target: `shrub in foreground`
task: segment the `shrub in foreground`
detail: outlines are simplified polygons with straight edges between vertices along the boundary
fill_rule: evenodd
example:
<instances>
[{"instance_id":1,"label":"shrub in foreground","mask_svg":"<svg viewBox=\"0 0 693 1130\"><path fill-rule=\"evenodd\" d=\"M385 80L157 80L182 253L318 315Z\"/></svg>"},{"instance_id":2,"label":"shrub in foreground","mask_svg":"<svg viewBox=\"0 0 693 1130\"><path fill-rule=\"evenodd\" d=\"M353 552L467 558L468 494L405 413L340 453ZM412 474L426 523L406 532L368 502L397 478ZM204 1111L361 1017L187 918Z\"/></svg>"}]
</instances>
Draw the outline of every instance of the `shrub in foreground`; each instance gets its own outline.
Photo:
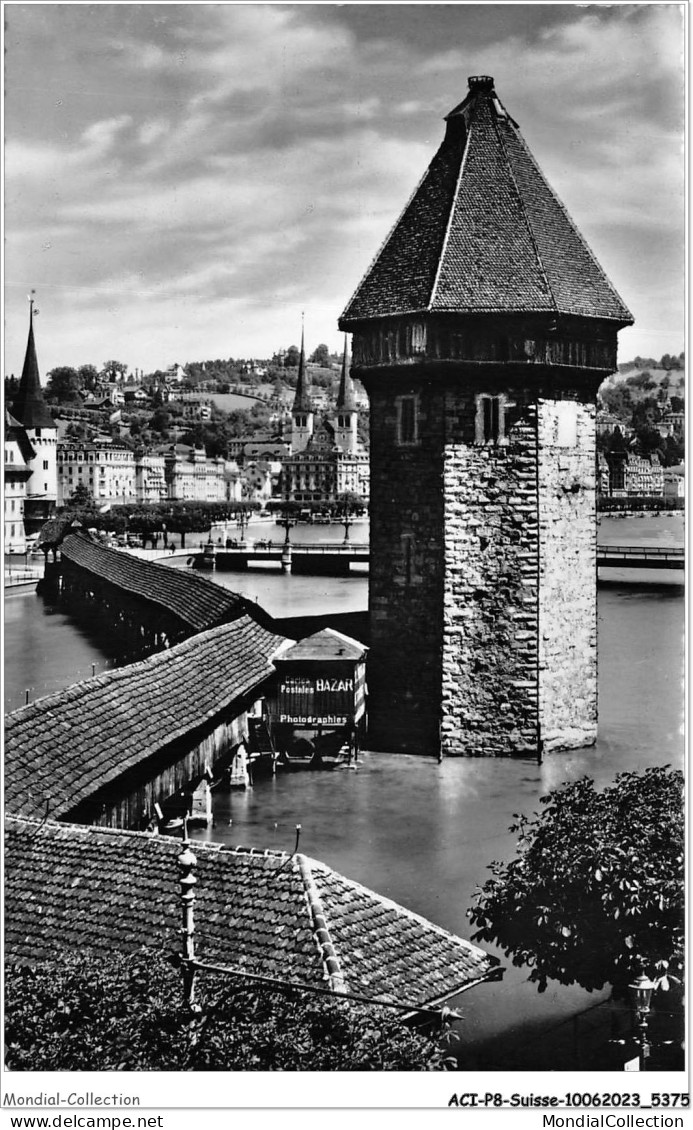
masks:
<instances>
[{"instance_id":1,"label":"shrub in foreground","mask_svg":"<svg viewBox=\"0 0 693 1130\"><path fill-rule=\"evenodd\" d=\"M164 955L145 950L133 955L115 955L107 961L102 956L67 955L58 962L28 968L8 967L6 974L5 1026L7 1070L87 1070L164 1071L263 1070L388 1071L436 1070L442 1066L440 1053L434 1040L405 1026L392 1010L351 1004L294 990L283 992L259 988L230 975L198 974L195 993L202 1010L195 1014L182 1007L181 974Z\"/></svg>"}]
</instances>

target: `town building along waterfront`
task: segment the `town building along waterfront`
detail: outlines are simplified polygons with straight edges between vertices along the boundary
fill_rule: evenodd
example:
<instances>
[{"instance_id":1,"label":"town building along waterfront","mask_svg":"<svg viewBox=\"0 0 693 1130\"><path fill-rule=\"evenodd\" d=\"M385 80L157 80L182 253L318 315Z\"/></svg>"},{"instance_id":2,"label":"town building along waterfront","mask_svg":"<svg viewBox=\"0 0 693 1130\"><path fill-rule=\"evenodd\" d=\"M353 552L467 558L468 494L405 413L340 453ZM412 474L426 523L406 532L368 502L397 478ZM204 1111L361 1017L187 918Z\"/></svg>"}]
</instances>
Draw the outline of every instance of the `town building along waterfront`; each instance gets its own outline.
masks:
<instances>
[{"instance_id":1,"label":"town building along waterfront","mask_svg":"<svg viewBox=\"0 0 693 1130\"><path fill-rule=\"evenodd\" d=\"M353 333L353 373L367 387L371 412L371 497L369 739L372 746L435 754L512 755L591 745L597 734L595 429L596 395L600 382L616 368L616 331L634 321L535 162L488 76L470 77L468 95L447 115L445 138L413 196L343 313L339 328Z\"/></svg>"}]
</instances>

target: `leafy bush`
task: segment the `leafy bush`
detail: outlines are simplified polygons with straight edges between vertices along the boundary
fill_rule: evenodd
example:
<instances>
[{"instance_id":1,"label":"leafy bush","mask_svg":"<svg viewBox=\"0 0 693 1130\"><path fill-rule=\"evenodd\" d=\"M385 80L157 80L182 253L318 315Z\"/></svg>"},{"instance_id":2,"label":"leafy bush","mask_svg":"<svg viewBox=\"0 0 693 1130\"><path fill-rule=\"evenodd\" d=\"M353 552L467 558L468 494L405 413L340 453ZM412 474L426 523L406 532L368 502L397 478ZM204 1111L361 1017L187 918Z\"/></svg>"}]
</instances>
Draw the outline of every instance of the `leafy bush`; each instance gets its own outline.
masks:
<instances>
[{"instance_id":1,"label":"leafy bush","mask_svg":"<svg viewBox=\"0 0 693 1130\"><path fill-rule=\"evenodd\" d=\"M182 1006L181 974L162 954L144 950L134 955L115 954L109 959L89 954L65 955L58 963L42 964L31 969L14 967L7 969L5 1013L6 1067L10 1070L170 1070L327 1070L433 1070L442 1067L442 1058L431 1038L405 1027L389 1009L359 1006L294 990L283 992L259 988L230 975L198 974L196 995L202 1011L193 1014Z\"/></svg>"},{"instance_id":2,"label":"leafy bush","mask_svg":"<svg viewBox=\"0 0 693 1130\"><path fill-rule=\"evenodd\" d=\"M531 966L530 978L544 991L549 978L592 990L611 982L617 994L623 991L631 978L644 971L665 990L682 977L684 912L684 842L683 775L667 767L618 775L613 785L599 793L590 779L580 779L542 798L544 810L530 819L522 816L511 830L520 832L517 858L508 863L492 863L493 876L480 890L469 916L478 928L475 939L484 942L497 941L516 965Z\"/></svg>"}]
</instances>

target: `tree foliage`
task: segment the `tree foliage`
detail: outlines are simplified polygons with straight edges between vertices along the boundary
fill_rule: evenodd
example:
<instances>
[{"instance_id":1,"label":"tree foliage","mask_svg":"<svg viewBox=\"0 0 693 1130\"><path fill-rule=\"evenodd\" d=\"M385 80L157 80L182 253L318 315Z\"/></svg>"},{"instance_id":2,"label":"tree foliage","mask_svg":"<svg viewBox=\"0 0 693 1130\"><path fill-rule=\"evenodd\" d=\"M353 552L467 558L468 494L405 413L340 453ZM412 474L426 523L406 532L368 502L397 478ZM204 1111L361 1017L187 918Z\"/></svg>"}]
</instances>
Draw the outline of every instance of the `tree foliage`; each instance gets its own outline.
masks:
<instances>
[{"instance_id":1,"label":"tree foliage","mask_svg":"<svg viewBox=\"0 0 693 1130\"><path fill-rule=\"evenodd\" d=\"M79 482L69 496L68 505L71 509L82 509L93 508L95 505L94 497L90 489L84 483Z\"/></svg>"},{"instance_id":2,"label":"tree foliage","mask_svg":"<svg viewBox=\"0 0 693 1130\"><path fill-rule=\"evenodd\" d=\"M82 383L78 373L73 367L65 366L60 366L53 369L48 373L47 394L50 398L66 402L76 402L81 403L81 395Z\"/></svg>"},{"instance_id":3,"label":"tree foliage","mask_svg":"<svg viewBox=\"0 0 693 1130\"><path fill-rule=\"evenodd\" d=\"M590 991L611 982L616 992L622 991L632 977L644 971L665 989L682 976L684 909L684 844L683 775L666 767L618 775L613 785L600 792L587 777L542 797L543 811L528 818L521 816L511 830L520 832L517 857L508 863L493 862L492 876L479 891L469 917L478 928L475 939L485 943L497 941L515 965L531 966L530 978L544 991L549 977L563 984L577 983Z\"/></svg>"},{"instance_id":4,"label":"tree foliage","mask_svg":"<svg viewBox=\"0 0 693 1130\"><path fill-rule=\"evenodd\" d=\"M5 1029L8 1069L37 1071L120 1070L212 1071L217 1070L430 1070L442 1066L441 1056L431 1038L405 1028L390 1010L354 1005L293 990L284 992L256 987L233 976L198 975L197 998L202 1010L194 1014L182 1006L181 974L162 953L145 949L133 955L114 954L108 959L87 954L66 955L56 964L8 969L6 976Z\"/></svg>"},{"instance_id":5,"label":"tree foliage","mask_svg":"<svg viewBox=\"0 0 693 1130\"><path fill-rule=\"evenodd\" d=\"M311 362L327 367L330 362L330 354L328 346L324 343L320 343L316 348L310 358Z\"/></svg>"},{"instance_id":6,"label":"tree foliage","mask_svg":"<svg viewBox=\"0 0 693 1130\"><path fill-rule=\"evenodd\" d=\"M108 381L116 381L120 379L124 379L129 367L126 363L111 359L104 362L103 367L102 374Z\"/></svg>"}]
</instances>

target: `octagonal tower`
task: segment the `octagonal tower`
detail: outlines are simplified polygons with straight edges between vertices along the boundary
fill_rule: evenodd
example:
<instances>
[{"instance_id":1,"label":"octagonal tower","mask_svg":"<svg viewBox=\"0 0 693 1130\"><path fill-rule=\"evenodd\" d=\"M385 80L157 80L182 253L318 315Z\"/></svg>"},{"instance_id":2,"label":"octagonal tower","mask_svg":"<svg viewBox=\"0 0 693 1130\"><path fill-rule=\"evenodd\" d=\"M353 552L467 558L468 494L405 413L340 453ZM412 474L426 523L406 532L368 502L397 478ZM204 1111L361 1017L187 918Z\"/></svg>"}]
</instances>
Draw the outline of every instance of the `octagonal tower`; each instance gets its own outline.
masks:
<instances>
[{"instance_id":1,"label":"octagonal tower","mask_svg":"<svg viewBox=\"0 0 693 1130\"><path fill-rule=\"evenodd\" d=\"M513 755L594 743L597 728L595 431L596 389L616 367L617 331L634 321L543 175L487 76L470 77L467 98L448 115L445 137L419 185L341 317L339 327L354 334L352 374L364 382L371 408L371 556L370 571L369 738L374 746L426 754Z\"/></svg>"}]
</instances>

